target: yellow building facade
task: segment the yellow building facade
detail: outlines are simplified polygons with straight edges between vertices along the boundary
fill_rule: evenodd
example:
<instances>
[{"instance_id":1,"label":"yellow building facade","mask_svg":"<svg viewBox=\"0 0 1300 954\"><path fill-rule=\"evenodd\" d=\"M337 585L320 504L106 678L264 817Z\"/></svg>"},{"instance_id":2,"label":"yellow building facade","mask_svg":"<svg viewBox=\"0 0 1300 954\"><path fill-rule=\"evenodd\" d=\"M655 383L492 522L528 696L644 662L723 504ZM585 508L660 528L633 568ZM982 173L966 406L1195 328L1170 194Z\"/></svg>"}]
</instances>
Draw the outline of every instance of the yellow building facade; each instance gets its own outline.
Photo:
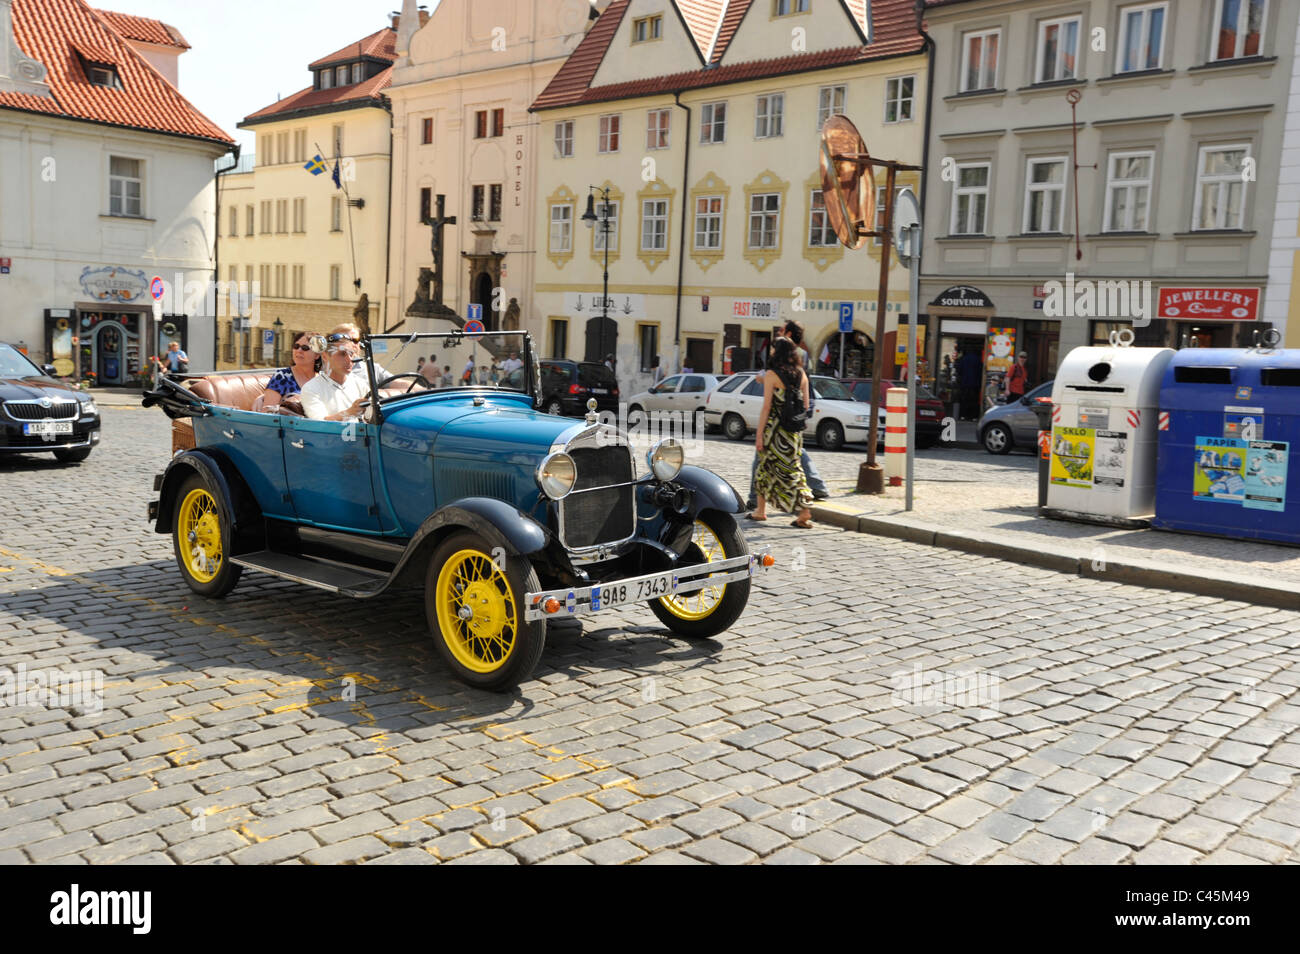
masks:
<instances>
[{"instance_id":1,"label":"yellow building facade","mask_svg":"<svg viewBox=\"0 0 1300 954\"><path fill-rule=\"evenodd\" d=\"M837 0L778 5L767 0L725 5L633 1L612 3L533 109L549 147L539 157L535 313L543 318L535 329L547 357L601 359L602 277L605 257L600 218L589 231L582 220L592 186L597 214L608 189L610 214L608 310L617 327L617 372L625 394L651 383L656 354L667 374L684 367L713 374L748 366L777 325L792 317L805 323L807 344L824 371L839 365L839 303L853 302L855 332L845 338L846 373L869 373L876 319L880 248L875 240L859 251L845 250L832 233L822 205L818 159L820 125L830 115L843 112L859 127L872 155L921 165L926 61L908 3L876 3L871 23ZM891 269L885 347L891 351L899 316L906 307L907 271L896 265ZM904 173L897 184L919 186L918 173ZM716 23L702 15L718 7Z\"/></svg>"}]
</instances>

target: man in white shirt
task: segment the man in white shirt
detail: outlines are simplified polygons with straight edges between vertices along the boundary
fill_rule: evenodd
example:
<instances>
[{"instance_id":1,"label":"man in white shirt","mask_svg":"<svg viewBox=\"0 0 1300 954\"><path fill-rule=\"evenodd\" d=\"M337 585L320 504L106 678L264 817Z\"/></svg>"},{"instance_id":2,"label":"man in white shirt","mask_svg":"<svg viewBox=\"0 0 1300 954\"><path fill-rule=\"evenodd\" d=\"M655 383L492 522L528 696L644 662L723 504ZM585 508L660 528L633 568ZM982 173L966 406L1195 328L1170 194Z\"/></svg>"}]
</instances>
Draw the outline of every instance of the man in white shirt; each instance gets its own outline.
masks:
<instances>
[{"instance_id":1,"label":"man in white shirt","mask_svg":"<svg viewBox=\"0 0 1300 954\"><path fill-rule=\"evenodd\" d=\"M511 351L508 358L500 364L500 368L503 373L503 376L523 366L522 360L518 356L518 351Z\"/></svg>"},{"instance_id":2,"label":"man in white shirt","mask_svg":"<svg viewBox=\"0 0 1300 954\"><path fill-rule=\"evenodd\" d=\"M339 421L356 421L361 413L361 403L369 398L369 387L364 378L351 373L353 360L359 352L359 346L347 338L330 343L327 353L330 373L319 375L302 388L300 399L307 417L318 420Z\"/></svg>"}]
</instances>

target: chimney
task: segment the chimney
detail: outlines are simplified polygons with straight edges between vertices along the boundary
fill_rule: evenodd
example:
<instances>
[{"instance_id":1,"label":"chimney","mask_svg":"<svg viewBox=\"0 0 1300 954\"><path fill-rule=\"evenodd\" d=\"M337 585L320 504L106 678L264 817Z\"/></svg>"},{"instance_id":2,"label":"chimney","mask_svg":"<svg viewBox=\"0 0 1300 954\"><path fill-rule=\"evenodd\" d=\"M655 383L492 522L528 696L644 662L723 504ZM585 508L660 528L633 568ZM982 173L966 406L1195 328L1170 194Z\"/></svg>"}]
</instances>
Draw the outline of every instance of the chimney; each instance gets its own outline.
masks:
<instances>
[{"instance_id":1,"label":"chimney","mask_svg":"<svg viewBox=\"0 0 1300 954\"><path fill-rule=\"evenodd\" d=\"M419 6L419 23L422 28L427 22L430 16L427 6Z\"/></svg>"},{"instance_id":2,"label":"chimney","mask_svg":"<svg viewBox=\"0 0 1300 954\"><path fill-rule=\"evenodd\" d=\"M389 16L390 18L390 28L395 31L399 29L401 17L400 12L390 12Z\"/></svg>"}]
</instances>

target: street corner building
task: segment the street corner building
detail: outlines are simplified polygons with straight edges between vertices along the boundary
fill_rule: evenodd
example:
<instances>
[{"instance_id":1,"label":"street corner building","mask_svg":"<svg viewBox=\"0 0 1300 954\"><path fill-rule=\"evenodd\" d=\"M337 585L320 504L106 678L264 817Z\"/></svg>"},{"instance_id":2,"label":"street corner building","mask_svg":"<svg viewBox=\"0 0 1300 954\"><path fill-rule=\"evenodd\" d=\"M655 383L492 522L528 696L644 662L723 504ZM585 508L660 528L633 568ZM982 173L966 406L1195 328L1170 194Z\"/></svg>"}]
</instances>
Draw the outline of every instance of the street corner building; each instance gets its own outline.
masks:
<instances>
[{"instance_id":1,"label":"street corner building","mask_svg":"<svg viewBox=\"0 0 1300 954\"><path fill-rule=\"evenodd\" d=\"M877 302L881 243L868 241L869 262L846 254L825 214L818 160L820 128L831 115L847 114L862 132L872 155L919 166L923 157L923 100L927 79L925 44L911 0L809 2L805 0L617 0L605 6L588 33L532 106L542 144L538 151L534 329L547 357L600 361L613 352L622 393L642 391L652 382L656 359L670 375L685 367L707 374L746 370L760 360L775 328L790 318L802 321L817 370L839 369L843 344L845 374L870 374L876 346L884 347L891 372L900 318L906 306L906 271L892 263L888 301ZM895 187L920 188L919 173L904 172ZM875 341L878 310L886 311L885 340ZM876 191L883 212L884 180Z\"/></svg>"},{"instance_id":2,"label":"street corner building","mask_svg":"<svg viewBox=\"0 0 1300 954\"><path fill-rule=\"evenodd\" d=\"M173 340L189 353L194 368L212 366L212 316L207 288L212 279L216 164L234 146L231 137L196 109L179 93L177 60L190 46L176 28L156 20L95 9L81 0L0 0L0 291L4 309L0 336L24 349L38 364L52 363L59 375L102 385L136 385L150 370L149 356L162 353ZM165 279L162 319L156 321L150 285L154 276Z\"/></svg>"}]
</instances>

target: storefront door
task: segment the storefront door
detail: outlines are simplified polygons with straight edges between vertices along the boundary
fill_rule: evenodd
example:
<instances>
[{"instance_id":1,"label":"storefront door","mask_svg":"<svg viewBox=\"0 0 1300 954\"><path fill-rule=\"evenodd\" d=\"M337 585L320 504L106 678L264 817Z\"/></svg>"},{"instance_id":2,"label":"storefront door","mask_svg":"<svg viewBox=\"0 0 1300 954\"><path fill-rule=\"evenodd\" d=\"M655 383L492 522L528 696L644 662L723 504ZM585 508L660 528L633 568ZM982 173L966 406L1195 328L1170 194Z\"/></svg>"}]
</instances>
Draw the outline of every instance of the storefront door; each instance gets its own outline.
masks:
<instances>
[{"instance_id":1,"label":"storefront door","mask_svg":"<svg viewBox=\"0 0 1300 954\"><path fill-rule=\"evenodd\" d=\"M1177 347L1224 348L1232 347L1234 325L1226 323L1220 324L1182 322L1178 324L1176 341Z\"/></svg>"}]
</instances>

